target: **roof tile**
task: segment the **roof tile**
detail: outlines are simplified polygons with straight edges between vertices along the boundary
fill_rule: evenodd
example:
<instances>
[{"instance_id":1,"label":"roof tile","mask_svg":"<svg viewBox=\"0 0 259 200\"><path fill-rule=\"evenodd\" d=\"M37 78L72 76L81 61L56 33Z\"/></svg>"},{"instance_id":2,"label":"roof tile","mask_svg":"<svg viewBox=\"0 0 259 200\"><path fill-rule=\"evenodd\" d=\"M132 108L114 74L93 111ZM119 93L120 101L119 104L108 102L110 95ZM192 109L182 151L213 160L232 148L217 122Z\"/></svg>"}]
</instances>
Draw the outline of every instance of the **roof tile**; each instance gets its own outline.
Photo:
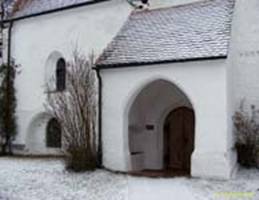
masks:
<instances>
[{"instance_id":1,"label":"roof tile","mask_svg":"<svg viewBox=\"0 0 259 200\"><path fill-rule=\"evenodd\" d=\"M104 51L97 61L97 66L102 67L124 65L128 65L136 63L142 63L144 64L156 62L171 61L176 61L188 59L219 57L227 56L231 29L232 14L234 7L234 0L208 0L174 7L152 10L148 10L137 12L133 12L130 16L128 20L117 35Z\"/></svg>"},{"instance_id":2,"label":"roof tile","mask_svg":"<svg viewBox=\"0 0 259 200\"><path fill-rule=\"evenodd\" d=\"M40 13L52 10L63 8L65 7L77 5L89 2L93 2L95 0L28 0L26 4L22 8L21 10L15 12L14 15L12 14L13 10L13 8L17 0L6 0L6 6L8 10L7 16L5 17L10 18L10 17L13 18L21 17L34 14Z\"/></svg>"}]
</instances>

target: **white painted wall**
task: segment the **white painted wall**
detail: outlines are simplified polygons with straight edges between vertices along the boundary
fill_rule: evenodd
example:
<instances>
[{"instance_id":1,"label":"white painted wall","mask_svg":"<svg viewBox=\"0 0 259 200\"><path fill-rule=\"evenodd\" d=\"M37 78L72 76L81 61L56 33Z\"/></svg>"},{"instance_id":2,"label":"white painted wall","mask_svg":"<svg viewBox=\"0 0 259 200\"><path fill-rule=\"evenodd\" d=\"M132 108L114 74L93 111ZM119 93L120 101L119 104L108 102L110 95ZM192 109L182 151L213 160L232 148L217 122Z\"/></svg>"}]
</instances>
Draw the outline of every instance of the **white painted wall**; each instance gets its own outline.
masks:
<instances>
[{"instance_id":1,"label":"white painted wall","mask_svg":"<svg viewBox=\"0 0 259 200\"><path fill-rule=\"evenodd\" d=\"M55 13L26 19L14 22L12 33L12 49L11 54L17 64L21 66L19 70L21 71L16 81L18 105L17 111L19 135L18 133L15 143L25 145L27 136L31 132L30 126L33 122L33 119L37 116L44 113L44 109L43 105L46 97L46 80L51 77L50 72L54 72L55 61L60 57L64 57L68 62L71 57L72 52L76 47L86 56L93 52L97 57L117 33L131 12L132 8L125 0L111 0L111 1ZM156 8L175 5L182 3L187 3L195 0L167 1L150 0L151 8ZM40 135L45 132L35 128L35 135ZM5 50L4 57L6 61L7 46L5 42L4 46ZM5 38L7 38L7 29L5 32ZM41 148L43 153L48 152Z\"/></svg>"},{"instance_id":2,"label":"white painted wall","mask_svg":"<svg viewBox=\"0 0 259 200\"><path fill-rule=\"evenodd\" d=\"M21 73L17 76L16 84L18 104L17 108L18 124L18 129L19 133L15 142L17 144L26 144L27 135L31 133L30 125L34 122L35 117L44 112L44 104L46 96L46 81L50 71L56 71L50 67L55 67L55 62L59 57L56 56L64 57L68 62L71 58L72 52L76 47L79 51L87 56L93 51L97 57L117 33L127 18L132 8L123 0L114 0L108 2L86 6L69 10L22 20L15 22L12 31L12 57L15 58L15 62L20 65L19 69ZM45 134L39 129L33 129L36 135ZM49 152L40 147L43 153ZM36 136L35 138L43 138Z\"/></svg>"},{"instance_id":3,"label":"white painted wall","mask_svg":"<svg viewBox=\"0 0 259 200\"><path fill-rule=\"evenodd\" d=\"M234 133L234 130L232 118L235 111L239 108L241 100L245 98L246 104L246 108L249 109L251 104L255 105L259 108L259 75L259 45L259 26L258 22L259 18L258 12L259 6L259 2L256 0L235 0L235 9L233 14L232 29L229 52L228 60L227 61L228 65L227 72L228 88L227 92L228 98L228 128L230 133ZM228 134L228 141L229 145L234 147L235 138L235 134ZM233 156L233 163L236 157Z\"/></svg>"},{"instance_id":4,"label":"white painted wall","mask_svg":"<svg viewBox=\"0 0 259 200\"><path fill-rule=\"evenodd\" d=\"M199 177L229 178L235 165L232 148L228 142L228 134L227 93L227 60L219 60L217 61L209 61L167 64L161 65L134 67L116 69L102 70L101 73L103 80L103 128L103 143L104 163L105 167L115 170L126 171L131 170L128 140L128 116L129 108L137 95L146 84L158 79L167 80L178 86L189 98L192 104L196 114L195 145L195 150L192 157L192 175Z\"/></svg>"},{"instance_id":5,"label":"white painted wall","mask_svg":"<svg viewBox=\"0 0 259 200\"><path fill-rule=\"evenodd\" d=\"M234 108L236 109L240 104L241 99L245 98L248 104L255 104L259 107L259 47L259 17L258 13L259 5L259 0L236 0L236 4L232 26L232 36L230 52L230 61L232 65L232 68L230 76L232 77L234 100Z\"/></svg>"},{"instance_id":6,"label":"white painted wall","mask_svg":"<svg viewBox=\"0 0 259 200\"><path fill-rule=\"evenodd\" d=\"M45 112L43 106L46 96L46 81L50 75L49 72L53 72L52 66L55 66L55 61L60 57L53 59L53 55L59 55L67 60L71 57L71 52L77 47L80 51L86 55L90 54L93 51L97 57L116 34L126 20L132 9L125 0L112 0L112 1L74 9L17 21L14 24L12 32L12 56L20 67L21 72L17 79L16 85L17 89L18 107L17 112L19 133L16 139L15 143L20 144L26 144L26 139L31 129L29 128L36 116ZM177 5L191 2L196 0L166 1L150 0L150 8L156 8ZM42 132L34 131L36 135L44 134ZM5 49L8 47L5 43Z\"/></svg>"},{"instance_id":7,"label":"white painted wall","mask_svg":"<svg viewBox=\"0 0 259 200\"><path fill-rule=\"evenodd\" d=\"M200 1L202 0L149 0L150 4L150 7L151 9L156 8L166 7L171 6L175 6L191 3Z\"/></svg>"}]
</instances>

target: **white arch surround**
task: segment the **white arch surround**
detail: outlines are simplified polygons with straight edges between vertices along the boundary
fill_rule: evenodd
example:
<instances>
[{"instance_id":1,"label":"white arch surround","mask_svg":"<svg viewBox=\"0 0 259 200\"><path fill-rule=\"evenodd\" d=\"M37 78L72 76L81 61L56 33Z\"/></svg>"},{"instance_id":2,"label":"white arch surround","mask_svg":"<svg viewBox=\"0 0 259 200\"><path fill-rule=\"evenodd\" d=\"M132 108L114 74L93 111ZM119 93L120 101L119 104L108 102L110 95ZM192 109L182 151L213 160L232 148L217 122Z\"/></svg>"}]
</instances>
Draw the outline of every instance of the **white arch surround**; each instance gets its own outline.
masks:
<instances>
[{"instance_id":1,"label":"white arch surround","mask_svg":"<svg viewBox=\"0 0 259 200\"><path fill-rule=\"evenodd\" d=\"M47 113L43 112L37 114L31 119L27 129L27 133L25 141L26 151L27 154L34 155L61 155L62 153L60 149L58 148L48 148L46 145L46 130L47 124L52 117L52 116Z\"/></svg>"},{"instance_id":2,"label":"white arch surround","mask_svg":"<svg viewBox=\"0 0 259 200\"><path fill-rule=\"evenodd\" d=\"M127 98L126 96L127 101L126 101L124 106L123 123L123 130L125 141L124 140L125 152L124 151L126 160L125 163L127 163L127 171L129 171L132 169L131 162L130 154L129 150L128 129L128 120L129 122L128 116L133 103L142 90L143 91L146 87L154 82L161 80L169 83L173 85L181 91L186 97L189 101L193 109L195 110L194 102L192 102L191 98L187 94L185 91L185 90L181 84L176 81L173 81L169 79L165 76L161 76L153 75L152 76L147 78L148 79L141 80L141 83L133 88L127 94Z\"/></svg>"},{"instance_id":3,"label":"white arch surround","mask_svg":"<svg viewBox=\"0 0 259 200\"><path fill-rule=\"evenodd\" d=\"M155 126L155 130L151 131L147 131L144 127L142 127L142 134L146 134L145 138L146 137L150 137L151 133L153 135L153 139L151 142L158 145L157 148L153 148L148 150L145 155L135 156L136 160L143 156L142 160L147 163L144 163L141 169L131 165L133 164L135 165L138 160L134 161L134 156L129 156L127 163L129 163L129 171L138 171L142 169L149 169L160 170L164 169L163 148L163 141L164 133L163 129L165 121L165 119L170 112L179 107L188 107L193 109L191 102L186 93L179 89L175 84L170 81L165 80L160 78L155 80L155 77L152 81L150 80L140 88L136 91L140 92L136 95L132 95L136 98L132 102L130 97L130 103L126 106L126 110L124 118L125 133L127 134L126 139L130 149L132 137L133 132L129 130L129 127L135 123L140 123L138 126L144 126L148 117L151 123ZM145 98L145 97L143 101L143 95L145 96L147 91L149 95L153 95L157 92L154 87L158 89L161 95L154 104L150 103L149 99ZM134 109L140 110L137 104L142 102L147 105L146 110L141 113L134 113ZM134 120L140 114L145 116L146 120L140 119L137 122ZM135 147L137 142L138 143L139 139L137 141L133 142ZM137 144L143 146L148 143L145 143ZM130 155L130 152L126 152L126 155ZM157 110L156 111L155 107L160 109ZM147 140L150 141L150 139Z\"/></svg>"},{"instance_id":4,"label":"white arch surround","mask_svg":"<svg viewBox=\"0 0 259 200\"><path fill-rule=\"evenodd\" d=\"M215 60L213 61L192 62L155 65L150 66L132 67L115 69L101 70L101 74L103 81L102 127L103 159L104 166L112 170L119 171L129 171L131 168L129 160L130 157L128 139L128 116L129 110L134 100L141 90L150 83L156 80L162 80L167 81L176 86L187 96L195 112L195 150L192 157L191 175L195 177L204 177L224 179L230 178L235 169L236 163L235 153L232 147L228 141L229 136L228 127L231 126L228 119L232 113L228 113L227 104L228 100L227 91L226 68L225 60Z\"/></svg>"},{"instance_id":5,"label":"white arch surround","mask_svg":"<svg viewBox=\"0 0 259 200\"><path fill-rule=\"evenodd\" d=\"M45 66L45 73L44 75L45 79L45 83L46 89L48 92L55 91L56 89L56 76L55 78L56 72L56 66L59 59L64 59L65 61L63 54L58 51L53 51L48 57Z\"/></svg>"}]
</instances>

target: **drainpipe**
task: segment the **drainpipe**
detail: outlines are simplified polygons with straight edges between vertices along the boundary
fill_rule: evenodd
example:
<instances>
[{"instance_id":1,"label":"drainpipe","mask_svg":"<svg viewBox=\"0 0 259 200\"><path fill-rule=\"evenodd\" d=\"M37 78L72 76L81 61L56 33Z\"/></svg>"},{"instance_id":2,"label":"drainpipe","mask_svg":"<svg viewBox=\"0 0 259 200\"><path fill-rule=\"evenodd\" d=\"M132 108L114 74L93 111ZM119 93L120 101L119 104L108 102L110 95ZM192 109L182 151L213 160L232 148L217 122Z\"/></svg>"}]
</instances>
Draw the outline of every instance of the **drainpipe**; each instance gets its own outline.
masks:
<instances>
[{"instance_id":1,"label":"drainpipe","mask_svg":"<svg viewBox=\"0 0 259 200\"><path fill-rule=\"evenodd\" d=\"M7 52L7 65L9 69L11 62L11 47L12 37L12 33L13 21L10 21L8 31L8 45L7 49L8 47Z\"/></svg>"},{"instance_id":2,"label":"drainpipe","mask_svg":"<svg viewBox=\"0 0 259 200\"><path fill-rule=\"evenodd\" d=\"M102 160L103 158L102 139L102 83L103 85L102 80L100 73L100 69L96 68L92 68L96 71L97 75L98 83L98 135L98 150L97 154L98 158L98 165L101 169L103 166Z\"/></svg>"},{"instance_id":3,"label":"drainpipe","mask_svg":"<svg viewBox=\"0 0 259 200\"><path fill-rule=\"evenodd\" d=\"M11 45L12 33L13 21L10 21L10 23L8 29L8 45L7 54L8 52L7 57L7 80L8 78L7 82L8 86L7 84L7 100L9 103L10 99L10 90L9 92L10 84L9 86L10 80L10 75L11 59ZM12 152L12 146L11 141L12 139L10 135L8 135L8 145L9 153L10 155L14 154ZM10 115L10 109L9 111L8 118ZM10 126L8 129L9 130Z\"/></svg>"},{"instance_id":4,"label":"drainpipe","mask_svg":"<svg viewBox=\"0 0 259 200\"><path fill-rule=\"evenodd\" d=\"M2 62L3 60L3 40L4 42L3 35L4 23L5 11L4 2L2 2L1 5L1 20L0 18L1 22L1 33L0 33L2 37L1 39L2 39L1 43L2 42L1 46L2 44L1 52Z\"/></svg>"}]
</instances>

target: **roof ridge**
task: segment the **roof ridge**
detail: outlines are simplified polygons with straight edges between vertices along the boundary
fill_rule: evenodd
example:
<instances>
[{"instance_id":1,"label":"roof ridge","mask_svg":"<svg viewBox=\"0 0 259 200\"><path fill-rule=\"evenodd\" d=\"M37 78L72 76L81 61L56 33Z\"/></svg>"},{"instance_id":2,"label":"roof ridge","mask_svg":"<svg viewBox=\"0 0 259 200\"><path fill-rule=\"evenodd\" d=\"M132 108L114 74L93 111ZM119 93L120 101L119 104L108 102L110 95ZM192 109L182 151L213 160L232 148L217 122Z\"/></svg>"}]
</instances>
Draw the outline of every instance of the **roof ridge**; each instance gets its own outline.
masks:
<instances>
[{"instance_id":1,"label":"roof ridge","mask_svg":"<svg viewBox=\"0 0 259 200\"><path fill-rule=\"evenodd\" d=\"M201 4L209 3L210 2L212 3L216 1L222 1L226 2L226 1L230 2L234 2L236 0L199 0L197 1L191 2L183 4L176 5L164 7L156 8L152 9L136 10L131 13L134 14L141 14L151 12L166 11L164 10L176 9L184 7L192 6L193 5L197 5L197 6Z\"/></svg>"}]
</instances>

